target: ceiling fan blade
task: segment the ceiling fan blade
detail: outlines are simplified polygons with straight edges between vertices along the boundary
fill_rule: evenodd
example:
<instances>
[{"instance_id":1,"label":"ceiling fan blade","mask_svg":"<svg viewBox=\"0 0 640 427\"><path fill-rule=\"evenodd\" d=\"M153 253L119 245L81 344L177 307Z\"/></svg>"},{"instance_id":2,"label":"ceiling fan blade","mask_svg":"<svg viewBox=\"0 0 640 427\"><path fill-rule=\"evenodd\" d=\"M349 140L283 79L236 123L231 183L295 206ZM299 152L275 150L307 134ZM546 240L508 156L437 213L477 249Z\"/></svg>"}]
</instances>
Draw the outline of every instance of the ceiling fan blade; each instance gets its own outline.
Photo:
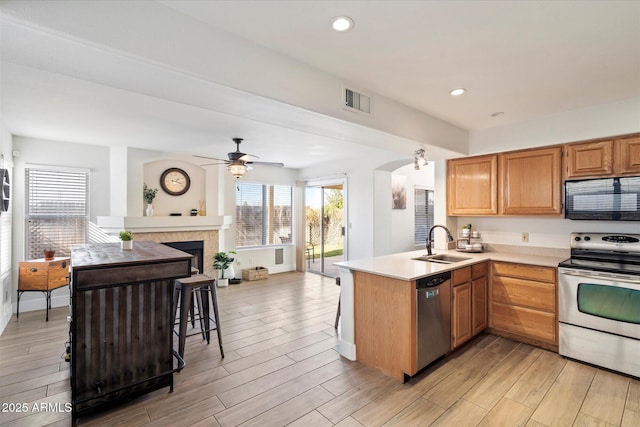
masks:
<instances>
[{"instance_id":1,"label":"ceiling fan blade","mask_svg":"<svg viewBox=\"0 0 640 427\"><path fill-rule=\"evenodd\" d=\"M213 163L202 164L199 166L203 166L218 165L227 165L230 163L227 161L221 161L223 162Z\"/></svg>"},{"instance_id":2,"label":"ceiling fan blade","mask_svg":"<svg viewBox=\"0 0 640 427\"><path fill-rule=\"evenodd\" d=\"M260 165L276 167L284 167L284 164L279 162L265 162L259 161L257 162L249 161L245 163L247 164Z\"/></svg>"},{"instance_id":3,"label":"ceiling fan blade","mask_svg":"<svg viewBox=\"0 0 640 427\"><path fill-rule=\"evenodd\" d=\"M244 153L241 157L238 158L238 159L246 162L251 161L254 159L259 159L259 157L254 155Z\"/></svg>"},{"instance_id":4,"label":"ceiling fan blade","mask_svg":"<svg viewBox=\"0 0 640 427\"><path fill-rule=\"evenodd\" d=\"M195 157L202 158L210 160L214 160L224 162L228 162L228 160L224 159L215 158L206 156L196 155L192 155Z\"/></svg>"}]
</instances>

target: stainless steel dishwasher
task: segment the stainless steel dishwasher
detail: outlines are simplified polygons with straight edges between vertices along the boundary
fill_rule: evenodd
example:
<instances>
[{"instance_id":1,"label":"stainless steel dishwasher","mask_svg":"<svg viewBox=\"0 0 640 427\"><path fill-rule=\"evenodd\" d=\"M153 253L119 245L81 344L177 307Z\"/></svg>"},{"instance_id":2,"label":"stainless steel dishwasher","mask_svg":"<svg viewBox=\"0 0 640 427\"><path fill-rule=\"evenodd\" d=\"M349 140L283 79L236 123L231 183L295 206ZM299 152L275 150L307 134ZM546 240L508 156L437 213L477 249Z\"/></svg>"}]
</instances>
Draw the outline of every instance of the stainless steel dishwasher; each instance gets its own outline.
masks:
<instances>
[{"instance_id":1,"label":"stainless steel dishwasher","mask_svg":"<svg viewBox=\"0 0 640 427\"><path fill-rule=\"evenodd\" d=\"M416 299L417 335L416 339L417 357L417 370L422 369L430 363L449 352L451 348L451 272L446 272L416 280Z\"/></svg>"}]
</instances>

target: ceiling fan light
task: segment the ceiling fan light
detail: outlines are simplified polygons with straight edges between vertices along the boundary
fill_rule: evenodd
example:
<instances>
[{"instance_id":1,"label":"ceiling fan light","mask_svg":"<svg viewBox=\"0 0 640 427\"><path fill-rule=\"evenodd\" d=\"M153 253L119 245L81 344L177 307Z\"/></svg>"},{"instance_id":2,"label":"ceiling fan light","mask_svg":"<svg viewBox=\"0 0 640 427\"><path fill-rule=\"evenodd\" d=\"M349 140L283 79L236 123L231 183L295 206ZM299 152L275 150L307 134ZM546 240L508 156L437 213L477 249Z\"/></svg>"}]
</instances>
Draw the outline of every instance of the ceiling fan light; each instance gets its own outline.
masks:
<instances>
[{"instance_id":1,"label":"ceiling fan light","mask_svg":"<svg viewBox=\"0 0 640 427\"><path fill-rule=\"evenodd\" d=\"M247 169L246 165L241 163L232 163L227 166L228 171L237 179L241 178L246 173Z\"/></svg>"}]
</instances>

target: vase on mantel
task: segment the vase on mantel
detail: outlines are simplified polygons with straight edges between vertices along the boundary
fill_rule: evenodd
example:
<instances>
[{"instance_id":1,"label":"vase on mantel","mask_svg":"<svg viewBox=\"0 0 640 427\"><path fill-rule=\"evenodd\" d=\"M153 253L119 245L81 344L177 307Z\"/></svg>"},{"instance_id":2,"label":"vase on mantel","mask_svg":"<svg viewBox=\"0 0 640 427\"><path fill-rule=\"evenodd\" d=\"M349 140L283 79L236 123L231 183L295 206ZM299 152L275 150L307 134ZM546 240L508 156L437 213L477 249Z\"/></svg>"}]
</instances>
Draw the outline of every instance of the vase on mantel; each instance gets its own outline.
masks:
<instances>
[{"instance_id":1,"label":"vase on mantel","mask_svg":"<svg viewBox=\"0 0 640 427\"><path fill-rule=\"evenodd\" d=\"M153 216L153 205L151 204L147 204L146 211L146 216Z\"/></svg>"}]
</instances>

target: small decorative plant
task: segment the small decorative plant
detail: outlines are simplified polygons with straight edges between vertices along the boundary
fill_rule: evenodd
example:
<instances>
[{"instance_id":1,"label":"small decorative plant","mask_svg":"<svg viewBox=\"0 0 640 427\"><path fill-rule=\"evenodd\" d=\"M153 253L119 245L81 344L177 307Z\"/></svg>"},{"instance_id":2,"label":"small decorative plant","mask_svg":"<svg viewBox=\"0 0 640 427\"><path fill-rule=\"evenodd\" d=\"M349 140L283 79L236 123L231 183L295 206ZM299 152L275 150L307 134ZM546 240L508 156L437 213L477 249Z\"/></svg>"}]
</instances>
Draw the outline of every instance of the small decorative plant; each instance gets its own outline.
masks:
<instances>
[{"instance_id":1,"label":"small decorative plant","mask_svg":"<svg viewBox=\"0 0 640 427\"><path fill-rule=\"evenodd\" d=\"M153 201L156 196L156 194L159 190L157 188L153 189L149 188L145 182L143 188L143 192L144 198L146 203L150 205Z\"/></svg>"},{"instance_id":2,"label":"small decorative plant","mask_svg":"<svg viewBox=\"0 0 640 427\"><path fill-rule=\"evenodd\" d=\"M48 247L43 250L44 254L44 259L46 260L50 260L54 259L55 255L55 250L52 248L51 248Z\"/></svg>"},{"instance_id":3,"label":"small decorative plant","mask_svg":"<svg viewBox=\"0 0 640 427\"><path fill-rule=\"evenodd\" d=\"M120 240L125 241L130 241L133 239L133 235L132 232L125 230L121 231L120 230L119 236Z\"/></svg>"},{"instance_id":4,"label":"small decorative plant","mask_svg":"<svg viewBox=\"0 0 640 427\"><path fill-rule=\"evenodd\" d=\"M213 267L216 269L221 271L220 279L224 279L224 273L229 267L235 259L229 255L232 254L238 254L234 251L227 252L219 252L214 255L214 260Z\"/></svg>"}]
</instances>

